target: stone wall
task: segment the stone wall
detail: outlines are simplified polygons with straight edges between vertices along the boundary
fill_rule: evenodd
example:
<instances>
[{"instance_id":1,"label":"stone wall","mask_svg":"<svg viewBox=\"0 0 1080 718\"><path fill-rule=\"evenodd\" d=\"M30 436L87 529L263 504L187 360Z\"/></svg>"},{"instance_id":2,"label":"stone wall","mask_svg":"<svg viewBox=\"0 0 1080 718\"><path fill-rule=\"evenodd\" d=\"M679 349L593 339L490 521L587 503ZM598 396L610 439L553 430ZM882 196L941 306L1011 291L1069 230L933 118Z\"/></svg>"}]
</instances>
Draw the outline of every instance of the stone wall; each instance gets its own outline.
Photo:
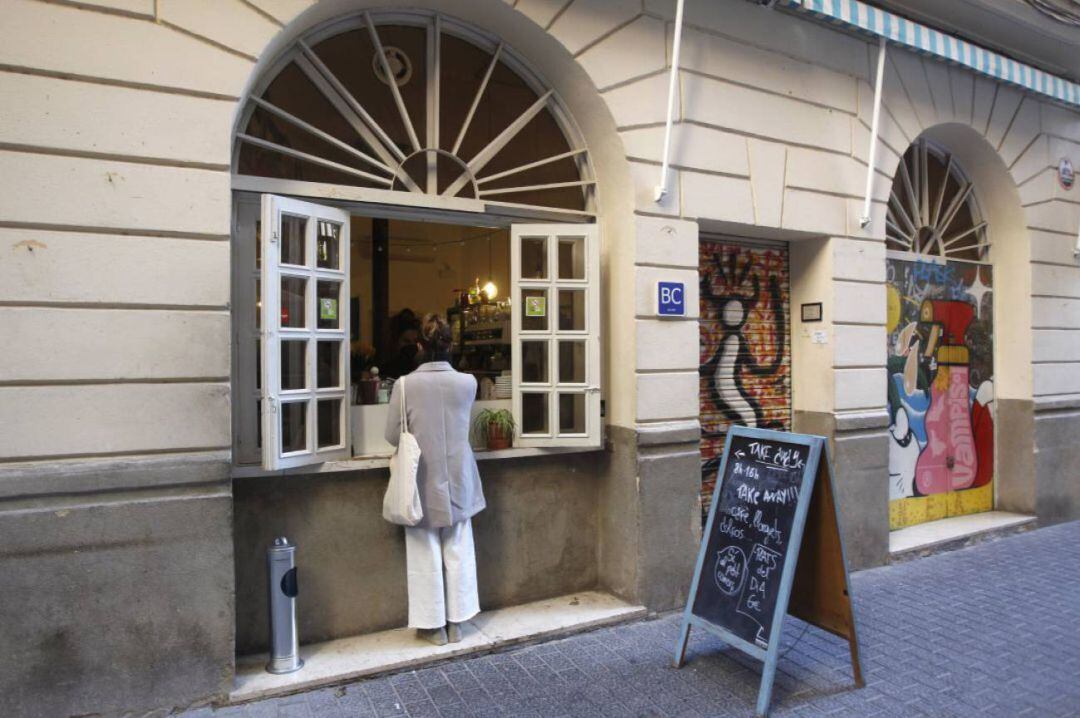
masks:
<instances>
[{"instance_id":1,"label":"stone wall","mask_svg":"<svg viewBox=\"0 0 1080 718\"><path fill-rule=\"evenodd\" d=\"M254 478L236 481L234 535L236 558L236 649L239 656L262 651L267 647L266 550L275 536L286 535L296 546L301 595L298 600L298 626L302 644L399 627L408 621L403 530L383 520L381 510L388 474L384 470ZM481 607L484 611L599 587L597 556L599 515L598 497L599 469L604 454L597 452L481 462L481 473L488 507L474 519Z\"/></svg>"},{"instance_id":2,"label":"stone wall","mask_svg":"<svg viewBox=\"0 0 1080 718\"><path fill-rule=\"evenodd\" d=\"M0 572L4 577L4 599L0 603L0 629L10 649L0 655L0 691L6 716L114 715L189 704L192 700L225 693L231 688L233 663L233 558L230 532L232 507L227 456L214 459L163 459L85 463L75 468L55 464L4 470L0 488Z\"/></svg>"}]
</instances>

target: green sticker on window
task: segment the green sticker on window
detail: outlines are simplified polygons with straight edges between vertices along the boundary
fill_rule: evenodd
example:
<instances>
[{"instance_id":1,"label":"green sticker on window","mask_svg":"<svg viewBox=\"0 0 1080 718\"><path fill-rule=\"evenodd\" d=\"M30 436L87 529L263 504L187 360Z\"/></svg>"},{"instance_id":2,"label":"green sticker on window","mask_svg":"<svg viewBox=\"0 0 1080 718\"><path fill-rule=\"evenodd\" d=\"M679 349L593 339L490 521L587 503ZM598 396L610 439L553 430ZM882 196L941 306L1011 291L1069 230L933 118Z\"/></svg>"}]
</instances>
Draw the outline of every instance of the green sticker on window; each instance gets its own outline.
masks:
<instances>
[{"instance_id":1,"label":"green sticker on window","mask_svg":"<svg viewBox=\"0 0 1080 718\"><path fill-rule=\"evenodd\" d=\"M319 319L326 320L336 320L338 317L338 300L331 298L322 298L319 300L320 312Z\"/></svg>"},{"instance_id":2,"label":"green sticker on window","mask_svg":"<svg viewBox=\"0 0 1080 718\"><path fill-rule=\"evenodd\" d=\"M546 317L546 296L527 296L525 299L525 317Z\"/></svg>"}]
</instances>

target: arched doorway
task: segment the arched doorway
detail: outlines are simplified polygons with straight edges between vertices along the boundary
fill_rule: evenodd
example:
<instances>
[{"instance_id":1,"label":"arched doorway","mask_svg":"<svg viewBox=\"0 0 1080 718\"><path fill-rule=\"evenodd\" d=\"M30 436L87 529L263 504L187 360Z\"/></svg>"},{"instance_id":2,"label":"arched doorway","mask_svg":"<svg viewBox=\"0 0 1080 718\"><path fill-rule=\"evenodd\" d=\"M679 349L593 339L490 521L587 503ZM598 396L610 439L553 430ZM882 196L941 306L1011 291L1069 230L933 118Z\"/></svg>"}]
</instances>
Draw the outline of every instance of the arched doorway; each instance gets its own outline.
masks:
<instances>
[{"instance_id":1,"label":"arched doorway","mask_svg":"<svg viewBox=\"0 0 1080 718\"><path fill-rule=\"evenodd\" d=\"M980 210L974 184L947 149L922 137L911 146L899 163L889 198L886 235L887 258L888 408L890 414L889 483L890 530L928 521L991 510L994 505L994 303L989 227Z\"/></svg>"}]
</instances>

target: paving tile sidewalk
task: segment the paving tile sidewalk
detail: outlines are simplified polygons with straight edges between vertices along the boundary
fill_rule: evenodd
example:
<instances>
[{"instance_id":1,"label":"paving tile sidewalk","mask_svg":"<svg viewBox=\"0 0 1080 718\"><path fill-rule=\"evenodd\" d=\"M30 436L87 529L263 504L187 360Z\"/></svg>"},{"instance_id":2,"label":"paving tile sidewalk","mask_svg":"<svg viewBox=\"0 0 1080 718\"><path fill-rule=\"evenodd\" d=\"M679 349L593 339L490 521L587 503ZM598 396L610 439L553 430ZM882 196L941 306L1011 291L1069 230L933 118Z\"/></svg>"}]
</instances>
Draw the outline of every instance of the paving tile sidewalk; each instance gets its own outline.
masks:
<instances>
[{"instance_id":1,"label":"paving tile sidewalk","mask_svg":"<svg viewBox=\"0 0 1080 718\"><path fill-rule=\"evenodd\" d=\"M785 625L785 653L779 663L772 716L1080 716L1080 521L980 544L970 548L855 574L853 583L867 685L862 691L853 689L846 643L792 618ZM567 716L753 716L761 664L729 650L702 632L692 632L688 665L678 670L669 667L680 616L671 615L490 655L464 659L416 671L234 707L190 711L185 718L334 718L474 716L556 717Z\"/></svg>"}]
</instances>

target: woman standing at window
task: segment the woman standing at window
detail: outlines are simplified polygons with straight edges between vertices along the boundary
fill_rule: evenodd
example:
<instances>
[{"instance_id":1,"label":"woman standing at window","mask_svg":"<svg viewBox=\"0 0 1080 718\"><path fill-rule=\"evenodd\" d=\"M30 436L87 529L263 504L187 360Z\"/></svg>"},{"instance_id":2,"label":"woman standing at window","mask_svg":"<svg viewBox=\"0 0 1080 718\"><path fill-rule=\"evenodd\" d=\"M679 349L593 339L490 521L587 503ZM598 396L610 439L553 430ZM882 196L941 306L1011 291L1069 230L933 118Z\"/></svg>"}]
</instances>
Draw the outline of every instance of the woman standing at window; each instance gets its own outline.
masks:
<instances>
[{"instance_id":1,"label":"woman standing at window","mask_svg":"<svg viewBox=\"0 0 1080 718\"><path fill-rule=\"evenodd\" d=\"M415 527L405 527L410 627L416 628L419 636L438 645L461 640L461 624L479 613L475 556L471 517L486 507L476 462L469 441L470 416L478 384L473 376L455 371L450 364L451 330L444 317L429 313L420 324L419 346L421 366L395 383L390 399L385 438L396 447L400 430L400 393L404 385L408 426L420 445L421 455L416 476L424 517Z\"/></svg>"}]
</instances>

